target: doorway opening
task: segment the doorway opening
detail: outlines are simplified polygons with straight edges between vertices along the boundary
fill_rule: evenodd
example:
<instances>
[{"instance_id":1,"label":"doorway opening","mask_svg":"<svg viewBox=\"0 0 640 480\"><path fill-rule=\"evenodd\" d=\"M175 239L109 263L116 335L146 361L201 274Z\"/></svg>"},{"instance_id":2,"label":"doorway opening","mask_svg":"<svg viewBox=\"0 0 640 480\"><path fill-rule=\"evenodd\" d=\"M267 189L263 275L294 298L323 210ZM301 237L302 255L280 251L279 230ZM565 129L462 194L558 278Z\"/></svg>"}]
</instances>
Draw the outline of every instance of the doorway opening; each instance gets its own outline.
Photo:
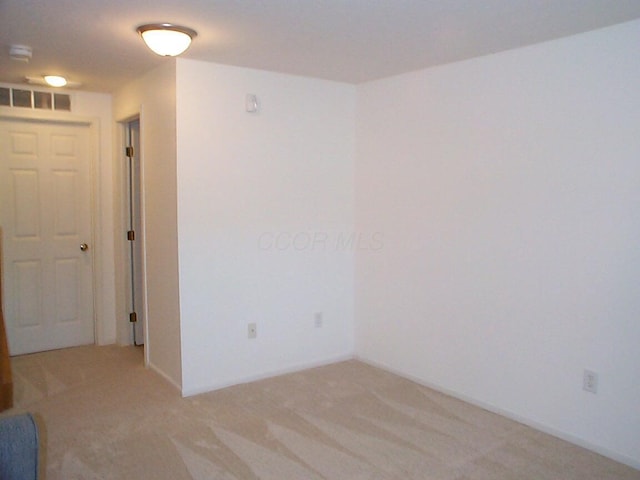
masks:
<instances>
[{"instance_id":1,"label":"doorway opening","mask_svg":"<svg viewBox=\"0 0 640 480\"><path fill-rule=\"evenodd\" d=\"M137 118L125 123L125 170L126 184L125 188L126 204L126 220L128 251L127 272L128 276L126 297L129 311L129 319L131 326L131 340L134 345L141 346L145 345L146 313L144 253L144 230L142 196L142 173L140 143L140 120Z\"/></svg>"}]
</instances>

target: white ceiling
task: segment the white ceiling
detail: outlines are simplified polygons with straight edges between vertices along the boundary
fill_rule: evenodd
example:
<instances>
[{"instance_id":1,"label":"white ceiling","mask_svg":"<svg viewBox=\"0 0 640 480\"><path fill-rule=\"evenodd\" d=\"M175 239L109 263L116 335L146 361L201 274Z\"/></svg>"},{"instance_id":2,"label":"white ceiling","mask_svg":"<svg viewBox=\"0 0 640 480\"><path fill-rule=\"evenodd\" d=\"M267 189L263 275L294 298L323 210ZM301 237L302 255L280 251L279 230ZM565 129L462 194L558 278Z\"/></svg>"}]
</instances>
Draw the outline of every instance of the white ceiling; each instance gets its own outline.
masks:
<instances>
[{"instance_id":1,"label":"white ceiling","mask_svg":"<svg viewBox=\"0 0 640 480\"><path fill-rule=\"evenodd\" d=\"M180 0L0 0L0 82L22 83L25 76L59 73L81 83L84 90L109 92L166 60L151 53L136 34L135 28L142 23L167 22L185 25L198 31L198 36L184 57L188 58L356 83L523 46L640 18L640 0ZM24 44L33 47L33 59L28 65L9 59L8 51L10 44Z\"/></svg>"}]
</instances>

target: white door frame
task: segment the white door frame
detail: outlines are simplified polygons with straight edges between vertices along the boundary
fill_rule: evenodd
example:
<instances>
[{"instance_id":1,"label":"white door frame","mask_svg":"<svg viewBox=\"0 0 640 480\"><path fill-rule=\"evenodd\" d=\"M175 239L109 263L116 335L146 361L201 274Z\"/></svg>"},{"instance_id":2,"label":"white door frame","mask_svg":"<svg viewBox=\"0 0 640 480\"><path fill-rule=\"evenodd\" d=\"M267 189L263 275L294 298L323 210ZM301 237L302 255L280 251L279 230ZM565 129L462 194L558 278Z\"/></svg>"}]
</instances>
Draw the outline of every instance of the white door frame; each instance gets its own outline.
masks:
<instances>
[{"instance_id":1,"label":"white door frame","mask_svg":"<svg viewBox=\"0 0 640 480\"><path fill-rule=\"evenodd\" d=\"M90 208L91 222L90 229L91 235L90 244L93 248L89 250L92 257L92 280L94 334L95 344L107 344L107 339L103 338L103 324L106 320L104 316L103 298L104 286L102 281L104 264L103 258L104 246L110 237L102 234L101 229L101 223L98 219L101 208L99 195L101 182L99 130L99 119L72 115L67 113L40 111L26 109L22 111L14 107L0 107L0 118L12 121L21 121L35 123L46 123L87 126L89 130L89 140L90 166L89 170L90 182Z\"/></svg>"},{"instance_id":2,"label":"white door frame","mask_svg":"<svg viewBox=\"0 0 640 480\"><path fill-rule=\"evenodd\" d=\"M129 246L126 236L128 229L128 204L125 197L128 187L125 163L126 156L124 150L127 144L127 137L126 132L129 122L139 120L139 142L140 152L136 153L140 166L139 188L140 204L140 220L141 232L136 232L136 238L141 240L141 257L142 269L140 273L142 286L142 302L141 306L144 336L144 360L145 366L149 365L150 346L149 341L146 254L145 205L145 170L144 151L142 143L144 125L142 107L140 112L121 119L116 119L117 128L115 176L114 180L119 189L117 196L119 200L115 224L116 232L116 274L119 280L117 284L124 288L129 288L130 283L128 270ZM130 311L125 292L120 287L116 293L117 301L117 314L118 318L128 319ZM128 327L123 335L119 326L118 343L132 345L133 339L132 327Z\"/></svg>"},{"instance_id":3,"label":"white door frame","mask_svg":"<svg viewBox=\"0 0 640 480\"><path fill-rule=\"evenodd\" d=\"M134 227L135 233L135 241L139 243L136 252L139 256L138 260L140 268L135 273L139 289L136 293L138 320L142 323L143 338L138 339L146 350L147 340L147 306L146 283L146 264L145 259L146 249L144 190L144 171L141 135L142 123L139 115L118 123L120 124L122 141L121 146L121 154L118 158L127 159L123 152L126 147L130 146L134 148L134 157L138 163L138 176L135 176L135 180L131 185L128 181L127 165L119 164L123 171L122 198L124 199L123 208L124 233L126 233L130 226L129 222L131 213L129 203L130 199L128 193L134 193L138 198L138 208L136 213L139 221L138 228ZM138 126L138 139L133 145L129 145L128 132L129 126L137 120ZM131 257L130 242L124 242L130 254L124 258L129 258L128 265L135 259ZM127 285L132 286L131 269L127 268ZM135 335L130 337L130 341L133 345ZM127 303L130 307L132 298ZM129 191L132 186L135 192Z\"/></svg>"}]
</instances>

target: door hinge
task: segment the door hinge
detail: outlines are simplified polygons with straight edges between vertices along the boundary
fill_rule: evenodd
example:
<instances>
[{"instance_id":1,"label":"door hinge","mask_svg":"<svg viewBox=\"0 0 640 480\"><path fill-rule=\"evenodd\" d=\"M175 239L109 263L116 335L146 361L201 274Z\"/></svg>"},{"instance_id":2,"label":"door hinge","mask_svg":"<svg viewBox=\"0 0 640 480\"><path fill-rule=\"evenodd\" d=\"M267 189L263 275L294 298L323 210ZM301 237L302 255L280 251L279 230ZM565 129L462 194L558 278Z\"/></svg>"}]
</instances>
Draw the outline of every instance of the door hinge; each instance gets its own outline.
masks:
<instances>
[{"instance_id":1,"label":"door hinge","mask_svg":"<svg viewBox=\"0 0 640 480\"><path fill-rule=\"evenodd\" d=\"M136 312L131 312L129 315L129 317L130 323L134 323L137 322L137 316Z\"/></svg>"},{"instance_id":2,"label":"door hinge","mask_svg":"<svg viewBox=\"0 0 640 480\"><path fill-rule=\"evenodd\" d=\"M130 241L134 241L135 239L135 232L133 230L129 230L127 233L127 240Z\"/></svg>"},{"instance_id":3,"label":"door hinge","mask_svg":"<svg viewBox=\"0 0 640 480\"><path fill-rule=\"evenodd\" d=\"M131 158L134 157L134 148L131 146L127 146L125 149L125 153L127 157Z\"/></svg>"}]
</instances>

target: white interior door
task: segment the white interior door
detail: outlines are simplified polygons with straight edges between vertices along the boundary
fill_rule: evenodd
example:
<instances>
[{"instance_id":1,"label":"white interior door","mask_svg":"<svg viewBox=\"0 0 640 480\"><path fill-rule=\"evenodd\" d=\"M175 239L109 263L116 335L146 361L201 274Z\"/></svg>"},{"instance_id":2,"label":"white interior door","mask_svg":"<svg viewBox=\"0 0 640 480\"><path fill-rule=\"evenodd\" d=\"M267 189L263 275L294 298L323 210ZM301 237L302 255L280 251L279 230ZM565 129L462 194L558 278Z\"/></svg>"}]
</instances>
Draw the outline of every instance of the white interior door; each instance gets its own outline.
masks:
<instances>
[{"instance_id":1,"label":"white interior door","mask_svg":"<svg viewBox=\"0 0 640 480\"><path fill-rule=\"evenodd\" d=\"M58 123L0 119L0 221L4 232L3 299L10 353L14 355L94 343L94 320L93 309L90 176L90 130L88 126Z\"/></svg>"}]
</instances>

